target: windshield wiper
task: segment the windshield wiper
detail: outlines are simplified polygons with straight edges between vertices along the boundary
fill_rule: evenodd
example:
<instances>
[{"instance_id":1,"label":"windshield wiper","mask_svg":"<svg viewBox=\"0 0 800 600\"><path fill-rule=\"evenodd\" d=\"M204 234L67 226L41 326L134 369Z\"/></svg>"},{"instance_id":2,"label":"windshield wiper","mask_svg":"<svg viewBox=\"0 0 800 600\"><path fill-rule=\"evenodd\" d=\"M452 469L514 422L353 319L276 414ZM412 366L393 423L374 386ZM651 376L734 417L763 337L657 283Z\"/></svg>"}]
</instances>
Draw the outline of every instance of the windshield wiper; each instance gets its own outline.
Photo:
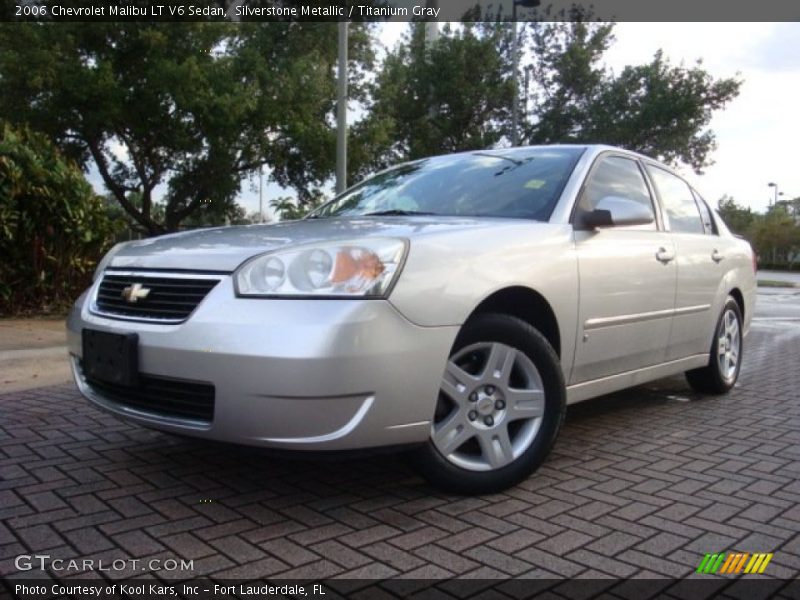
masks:
<instances>
[{"instance_id":1,"label":"windshield wiper","mask_svg":"<svg viewBox=\"0 0 800 600\"><path fill-rule=\"evenodd\" d=\"M376 211L362 214L362 216L416 216L435 215L436 213L432 212L416 211L412 210L394 209L388 209L386 210Z\"/></svg>"},{"instance_id":2,"label":"windshield wiper","mask_svg":"<svg viewBox=\"0 0 800 600\"><path fill-rule=\"evenodd\" d=\"M511 162L517 166L520 166L534 159L534 157L527 157L523 159L517 159L499 154L484 152L473 152L472 154L476 156L480 156L494 158L504 160Z\"/></svg>"}]
</instances>

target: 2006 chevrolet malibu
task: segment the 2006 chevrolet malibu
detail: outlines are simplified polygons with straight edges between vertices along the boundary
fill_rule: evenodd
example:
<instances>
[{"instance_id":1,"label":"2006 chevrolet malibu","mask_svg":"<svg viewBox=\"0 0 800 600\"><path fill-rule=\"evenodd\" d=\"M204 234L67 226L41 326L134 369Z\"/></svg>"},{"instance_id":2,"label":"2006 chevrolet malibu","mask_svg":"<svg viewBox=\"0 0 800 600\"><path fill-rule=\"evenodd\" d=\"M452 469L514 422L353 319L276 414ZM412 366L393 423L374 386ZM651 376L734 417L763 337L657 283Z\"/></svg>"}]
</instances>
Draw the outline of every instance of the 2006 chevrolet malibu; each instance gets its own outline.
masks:
<instances>
[{"instance_id":1,"label":"2006 chevrolet malibu","mask_svg":"<svg viewBox=\"0 0 800 600\"><path fill-rule=\"evenodd\" d=\"M553 445L568 404L684 371L694 389L714 394L727 392L737 381L755 298L754 258L750 245L734 236L691 186L665 166L644 156L605 146L547 146L471 152L425 159L396 166L359 183L300 221L198 230L125 243L103 258L90 289L78 300L67 321L74 376L80 391L97 406L142 425L214 440L298 450L337 450L410 445L418 469L435 485L462 493L483 493L508 487L533 473Z\"/></svg>"}]
</instances>

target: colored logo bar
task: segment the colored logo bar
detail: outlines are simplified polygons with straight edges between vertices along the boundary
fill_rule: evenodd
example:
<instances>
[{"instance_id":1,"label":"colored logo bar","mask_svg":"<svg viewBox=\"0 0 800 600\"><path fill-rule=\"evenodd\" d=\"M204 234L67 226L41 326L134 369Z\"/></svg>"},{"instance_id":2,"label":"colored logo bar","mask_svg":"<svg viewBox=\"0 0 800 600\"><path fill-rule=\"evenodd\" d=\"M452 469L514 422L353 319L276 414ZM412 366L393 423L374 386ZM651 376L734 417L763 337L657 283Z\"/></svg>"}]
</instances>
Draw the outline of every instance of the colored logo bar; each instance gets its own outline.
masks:
<instances>
[{"instance_id":1,"label":"colored logo bar","mask_svg":"<svg viewBox=\"0 0 800 600\"><path fill-rule=\"evenodd\" d=\"M773 553L750 553L731 552L725 553L706 554L702 560L696 571L697 573L710 574L762 574L773 557Z\"/></svg>"}]
</instances>

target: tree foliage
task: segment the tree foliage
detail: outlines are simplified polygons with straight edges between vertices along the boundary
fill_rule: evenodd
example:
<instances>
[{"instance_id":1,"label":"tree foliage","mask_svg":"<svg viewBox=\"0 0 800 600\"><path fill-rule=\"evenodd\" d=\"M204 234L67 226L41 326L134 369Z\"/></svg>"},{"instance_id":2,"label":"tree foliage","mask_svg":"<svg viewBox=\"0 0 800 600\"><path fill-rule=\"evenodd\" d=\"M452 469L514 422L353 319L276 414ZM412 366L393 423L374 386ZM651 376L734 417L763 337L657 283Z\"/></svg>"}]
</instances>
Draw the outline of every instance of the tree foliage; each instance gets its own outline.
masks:
<instances>
[{"instance_id":1,"label":"tree foliage","mask_svg":"<svg viewBox=\"0 0 800 600\"><path fill-rule=\"evenodd\" d=\"M769 208L765 214L754 220L748 232L747 236L756 250L761 264L768 264L772 266L793 266L800 261L800 225L792 215L788 213L785 206L776 205Z\"/></svg>"},{"instance_id":2,"label":"tree foliage","mask_svg":"<svg viewBox=\"0 0 800 600\"><path fill-rule=\"evenodd\" d=\"M295 220L300 219L319 206L325 201L325 197L321 193L307 198L302 203L291 197L280 197L275 199L270 202L271 207L280 220Z\"/></svg>"},{"instance_id":3,"label":"tree foliage","mask_svg":"<svg viewBox=\"0 0 800 600\"><path fill-rule=\"evenodd\" d=\"M720 215L723 219L730 230L739 235L747 235L758 215L752 211L749 207L745 207L738 204L732 196L724 195L718 202L718 210Z\"/></svg>"},{"instance_id":4,"label":"tree foliage","mask_svg":"<svg viewBox=\"0 0 800 600\"><path fill-rule=\"evenodd\" d=\"M0 123L0 314L7 315L27 310L48 311L64 307L75 298L86 285L98 258L111 242L114 229L113 223L108 219L103 199L95 194L76 164L62 155L44 135Z\"/></svg>"},{"instance_id":5,"label":"tree foliage","mask_svg":"<svg viewBox=\"0 0 800 600\"><path fill-rule=\"evenodd\" d=\"M523 61L523 72L530 73L530 93L526 97L523 111L527 117L523 128L524 138L531 143L560 143L574 140L583 134L593 100L603 88L606 74L600 63L605 53L613 42L613 24L589 25L582 23L530 23L521 35L529 61Z\"/></svg>"},{"instance_id":6,"label":"tree foliage","mask_svg":"<svg viewBox=\"0 0 800 600\"><path fill-rule=\"evenodd\" d=\"M750 208L739 205L733 198L726 195L718 201L719 213L729 228L735 233L744 237L751 243L757 254L761 265L782 268L787 267L792 268L800 262L800 216L794 209L795 204L800 204L800 199L793 201L782 201L768 208L765 214L753 213Z\"/></svg>"},{"instance_id":7,"label":"tree foliage","mask_svg":"<svg viewBox=\"0 0 800 600\"><path fill-rule=\"evenodd\" d=\"M95 166L112 196L140 229L152 235L184 226L236 221L241 218L235 203L243 179L266 164L274 182L295 191L298 210L306 212L330 180L335 165L336 25L329 23L130 23L0 24L0 85L13 92L0 94L0 116L16 124L32 123L85 169ZM699 171L710 162L716 139L708 126L713 115L738 94L739 80L713 78L698 64L690 67L672 65L659 52L647 63L627 66L618 75L603 65L613 40L613 25L578 21L526 23L519 32L522 62L518 75L521 140L525 143L603 142L633 149L672 162L684 162ZM380 69L373 74L375 45L368 25L350 24L350 99L364 108L364 117L350 127L348 173L350 182L391 163L423 156L509 144L511 136L511 107L514 84L509 22L480 22L444 28L435 44L426 44L423 23L411 23L404 39L387 53Z\"/></svg>"},{"instance_id":8,"label":"tree foliage","mask_svg":"<svg viewBox=\"0 0 800 600\"><path fill-rule=\"evenodd\" d=\"M412 23L409 31L396 49L389 52L372 88L372 105L364 127L380 131L383 135L374 135L378 142L384 141L385 146L372 153L376 160L362 162L372 168L381 167L398 160L411 159L431 155L493 146L501 140L506 129L512 95L512 83L508 49L510 38L506 28L500 25L467 24L456 30L445 28L437 42L426 47L423 23Z\"/></svg>"},{"instance_id":9,"label":"tree foliage","mask_svg":"<svg viewBox=\"0 0 800 600\"><path fill-rule=\"evenodd\" d=\"M527 138L532 143L604 143L621 146L671 163L682 162L699 172L710 163L710 155L715 147L715 136L708 126L714 113L738 95L741 82L735 78L716 79L703 69L700 60L692 67L672 65L659 50L649 63L627 66L617 75L602 65L604 54L614 41L612 24L592 24L578 21L570 23L531 23L527 30L532 59L528 66L537 85L527 128Z\"/></svg>"},{"instance_id":10,"label":"tree foliage","mask_svg":"<svg viewBox=\"0 0 800 600\"><path fill-rule=\"evenodd\" d=\"M204 205L206 213L230 217L242 178L267 163L276 182L295 189L302 198L324 182L333 167L334 137L336 27L326 23L231 24L198 22L181 24L137 23L62 23L57 26L30 24L0 27L0 81L15 93L0 95L0 116L18 123L35 123L83 166L93 161L109 190L140 227L152 234L173 230ZM351 88L358 99L364 72L372 57L367 27L353 26L351 36ZM163 219L158 220L153 212L158 187L165 189ZM141 201L138 207L129 199L135 193Z\"/></svg>"},{"instance_id":11,"label":"tree foliage","mask_svg":"<svg viewBox=\"0 0 800 600\"><path fill-rule=\"evenodd\" d=\"M708 127L713 114L738 94L740 83L737 79L715 79L698 64L688 67L672 65L659 51L648 63L628 66L616 75L602 63L614 41L613 24L575 22L535 22L524 25L519 32L521 64L517 74L520 106L520 128L522 143L605 143L629 148L672 163L683 162L698 171L709 164L715 144L714 134ZM467 24L452 30L445 28L437 42L426 48L422 24L411 24L408 36L388 54L375 83L369 124L389 132L383 152L371 151L378 165L397 160L498 145L511 139L511 110L513 87L513 67L511 59L511 29L508 23Z\"/></svg>"}]
</instances>

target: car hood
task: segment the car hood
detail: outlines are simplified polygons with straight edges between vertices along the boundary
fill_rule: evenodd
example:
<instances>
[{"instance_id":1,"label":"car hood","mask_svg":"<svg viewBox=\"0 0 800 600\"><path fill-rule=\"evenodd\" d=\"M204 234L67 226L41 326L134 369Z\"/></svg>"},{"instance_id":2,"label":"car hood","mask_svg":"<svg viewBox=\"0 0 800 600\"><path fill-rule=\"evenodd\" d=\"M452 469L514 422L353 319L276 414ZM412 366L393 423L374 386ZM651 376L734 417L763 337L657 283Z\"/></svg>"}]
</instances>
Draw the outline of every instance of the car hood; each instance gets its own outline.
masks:
<instances>
[{"instance_id":1,"label":"car hood","mask_svg":"<svg viewBox=\"0 0 800 600\"><path fill-rule=\"evenodd\" d=\"M411 239L430 236L452 235L467 229L519 226L521 220L513 219L414 216L416 217L375 217L310 219L272 224L210 228L177 233L127 243L118 249L108 266L124 268L178 269L231 272L249 258L258 254L295 245L334 240L355 240L367 237L397 237ZM546 224L527 221L533 226Z\"/></svg>"}]
</instances>

